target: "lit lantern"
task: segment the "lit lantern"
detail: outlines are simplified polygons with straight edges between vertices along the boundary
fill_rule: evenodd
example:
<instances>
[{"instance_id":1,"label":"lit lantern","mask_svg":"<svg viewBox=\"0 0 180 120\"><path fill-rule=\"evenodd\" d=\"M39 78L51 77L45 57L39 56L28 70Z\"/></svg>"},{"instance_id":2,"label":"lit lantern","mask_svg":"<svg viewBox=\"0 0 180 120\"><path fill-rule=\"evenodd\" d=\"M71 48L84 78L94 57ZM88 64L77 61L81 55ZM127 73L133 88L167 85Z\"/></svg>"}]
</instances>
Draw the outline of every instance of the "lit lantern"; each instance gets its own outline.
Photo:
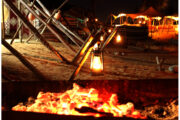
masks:
<instances>
[{"instance_id":1,"label":"lit lantern","mask_svg":"<svg viewBox=\"0 0 180 120\"><path fill-rule=\"evenodd\" d=\"M100 40L101 42L105 39L104 38L103 36L100 36Z\"/></svg>"},{"instance_id":2,"label":"lit lantern","mask_svg":"<svg viewBox=\"0 0 180 120\"><path fill-rule=\"evenodd\" d=\"M31 13L29 13L28 18L29 21L33 21L35 18L35 16Z\"/></svg>"},{"instance_id":3,"label":"lit lantern","mask_svg":"<svg viewBox=\"0 0 180 120\"><path fill-rule=\"evenodd\" d=\"M103 70L103 56L101 51L99 50L98 45L99 44L95 44L94 49L94 51L92 51L91 58L91 63L90 68L93 76L94 75L98 75L102 74Z\"/></svg>"},{"instance_id":4,"label":"lit lantern","mask_svg":"<svg viewBox=\"0 0 180 120\"><path fill-rule=\"evenodd\" d=\"M54 17L57 21L61 16L60 11L58 11L54 16Z\"/></svg>"},{"instance_id":5,"label":"lit lantern","mask_svg":"<svg viewBox=\"0 0 180 120\"><path fill-rule=\"evenodd\" d=\"M117 34L116 38L116 42L119 43L122 41L120 34Z\"/></svg>"},{"instance_id":6,"label":"lit lantern","mask_svg":"<svg viewBox=\"0 0 180 120\"><path fill-rule=\"evenodd\" d=\"M98 22L98 20L99 19L95 18L95 22Z\"/></svg>"},{"instance_id":7,"label":"lit lantern","mask_svg":"<svg viewBox=\"0 0 180 120\"><path fill-rule=\"evenodd\" d=\"M110 33L113 31L110 29L107 31Z\"/></svg>"}]
</instances>

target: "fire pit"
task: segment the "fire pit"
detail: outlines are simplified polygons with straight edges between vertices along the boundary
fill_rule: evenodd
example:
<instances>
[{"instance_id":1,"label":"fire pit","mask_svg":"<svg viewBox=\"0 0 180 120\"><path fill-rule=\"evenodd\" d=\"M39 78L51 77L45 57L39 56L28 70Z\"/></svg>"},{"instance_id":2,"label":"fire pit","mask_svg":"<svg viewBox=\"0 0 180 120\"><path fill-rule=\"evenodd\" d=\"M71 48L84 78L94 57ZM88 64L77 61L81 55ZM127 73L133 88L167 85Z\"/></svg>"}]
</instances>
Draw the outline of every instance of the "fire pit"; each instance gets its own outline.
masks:
<instances>
[{"instance_id":1,"label":"fire pit","mask_svg":"<svg viewBox=\"0 0 180 120\"><path fill-rule=\"evenodd\" d=\"M77 81L74 85L78 85L76 87L80 85L83 89L88 90L91 88L98 91L106 96L107 95L114 93L118 94L117 95L118 102L121 104L125 104L129 102L132 102L137 109L142 109L146 106L154 104L158 105L162 105L166 103L171 99L177 98L178 94L178 85L177 87L178 80L175 79L171 80L162 80L158 79L160 80L140 80L136 81L126 80L118 80L110 81L102 80L96 81L98 80L92 81ZM11 108L18 104L20 102L21 102L25 103L30 96L34 98L36 98L36 97L40 91L45 92L63 93L73 88L73 83L66 81L36 82L38 81L34 82L14 82L8 83L10 82L4 83L2 85L2 103L3 109L2 116L3 120L9 120L14 118L18 118L20 120L27 119L41 119L39 120L49 119L53 120L54 119L74 119L72 120L81 119L101 119L113 119L111 120L118 119L123 119L132 120L136 118L132 118L125 116L121 117L115 116L113 116L107 112L106 115L99 117L95 117L88 115L89 116L69 115L58 115L46 113L23 112L15 111L11 111ZM147 119L152 119L147 116L146 120ZM83 109L78 109L81 110Z\"/></svg>"}]
</instances>

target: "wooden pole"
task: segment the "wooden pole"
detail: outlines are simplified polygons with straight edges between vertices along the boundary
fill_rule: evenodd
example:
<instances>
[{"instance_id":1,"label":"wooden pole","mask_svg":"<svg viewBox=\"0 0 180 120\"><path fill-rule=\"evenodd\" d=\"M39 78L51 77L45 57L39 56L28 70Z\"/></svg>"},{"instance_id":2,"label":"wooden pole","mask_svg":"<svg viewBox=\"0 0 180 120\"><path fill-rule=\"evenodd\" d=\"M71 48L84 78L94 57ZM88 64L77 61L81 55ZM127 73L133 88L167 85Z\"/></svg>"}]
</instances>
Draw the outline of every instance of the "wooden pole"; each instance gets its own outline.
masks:
<instances>
[{"instance_id":1,"label":"wooden pole","mask_svg":"<svg viewBox=\"0 0 180 120\"><path fill-rule=\"evenodd\" d=\"M55 27L56 27L60 30L72 40L76 45L80 47L80 46L74 38L67 32L63 29L61 28L63 27L59 27L61 26L57 23L60 21L58 21L53 18L52 18L55 23ZM48 16L44 13L37 7L34 7L39 11L40 11L41 14L48 18L50 15L50 13L42 3L38 0L37 1L39 4L43 9L47 14L48 12ZM45 26L41 32L41 35L43 33L46 27ZM51 20L48 20L48 24L50 21Z\"/></svg>"},{"instance_id":2,"label":"wooden pole","mask_svg":"<svg viewBox=\"0 0 180 120\"><path fill-rule=\"evenodd\" d=\"M53 18L52 19L56 24L59 25L60 28L60 30L63 30L63 29L76 38L79 42L84 43L84 41L82 40L82 38L80 38L81 37L72 32L71 30L68 29L66 26L63 25L61 22L58 21ZM47 9L40 1L40 0L37 0L38 3L39 3L39 4L48 15L48 16L52 16L48 10ZM59 8L55 10L55 12L54 13L58 12L58 10L60 7ZM62 29L62 28L64 28Z\"/></svg>"},{"instance_id":3,"label":"wooden pole","mask_svg":"<svg viewBox=\"0 0 180 120\"><path fill-rule=\"evenodd\" d=\"M34 11L33 12L33 8L32 10L23 0L20 0L21 4L25 6L31 13L45 25L46 25L46 26L58 39L59 40L69 49L73 52L76 52L74 48L71 47L68 43L68 41L67 43L59 33L58 35L58 33L55 29L50 26L50 24L47 24L43 19L38 16L40 15L36 15L38 14Z\"/></svg>"},{"instance_id":4,"label":"wooden pole","mask_svg":"<svg viewBox=\"0 0 180 120\"><path fill-rule=\"evenodd\" d=\"M19 22L20 24L13 37L10 43L11 44L14 42L15 38L17 35L17 33L19 33L19 37L20 39L20 34L23 34L19 32L22 32L20 31L23 25L24 24ZM32 8L36 0L34 0L31 6ZM26 15L26 18L29 14L29 11ZM19 0L18 3L19 4L20 4Z\"/></svg>"},{"instance_id":5,"label":"wooden pole","mask_svg":"<svg viewBox=\"0 0 180 120\"><path fill-rule=\"evenodd\" d=\"M114 27L113 31L112 32L109 36L105 41L100 50L101 51L105 50L104 49L107 45L112 39L116 33L117 31L117 27Z\"/></svg>"},{"instance_id":6,"label":"wooden pole","mask_svg":"<svg viewBox=\"0 0 180 120\"><path fill-rule=\"evenodd\" d=\"M82 55L83 57L84 52L86 51L93 39L94 39L92 35L90 34L84 43L81 47L80 49L72 61L73 64L77 64L77 62Z\"/></svg>"},{"instance_id":7,"label":"wooden pole","mask_svg":"<svg viewBox=\"0 0 180 120\"><path fill-rule=\"evenodd\" d=\"M84 64L84 63L87 59L89 55L90 54L93 47L90 47L85 54L78 65L73 73L69 79L69 81L73 81L74 79L77 75Z\"/></svg>"},{"instance_id":8,"label":"wooden pole","mask_svg":"<svg viewBox=\"0 0 180 120\"><path fill-rule=\"evenodd\" d=\"M2 28L1 27L2 32L2 39L5 39L5 29L4 16L4 0L2 0L2 24L1 22Z\"/></svg>"},{"instance_id":9,"label":"wooden pole","mask_svg":"<svg viewBox=\"0 0 180 120\"><path fill-rule=\"evenodd\" d=\"M6 0L4 1L8 4L11 9L22 21L36 36L38 39L39 37L39 39L43 45L44 45L49 49L62 61L67 63L71 63L66 59L57 51L42 37L34 26L20 13L22 12L19 12L19 11L16 7L11 1L12 0Z\"/></svg>"},{"instance_id":10,"label":"wooden pole","mask_svg":"<svg viewBox=\"0 0 180 120\"><path fill-rule=\"evenodd\" d=\"M14 55L29 69L30 70L39 78L39 80L47 81L48 79L37 69L27 60L16 50L12 47L3 39L2 42L3 45Z\"/></svg>"},{"instance_id":11,"label":"wooden pole","mask_svg":"<svg viewBox=\"0 0 180 120\"><path fill-rule=\"evenodd\" d=\"M19 32L19 39L22 44L22 38L23 40L22 35L22 30L20 26L21 25L21 21L19 17L18 20L18 26L20 27ZM21 13L21 4L19 0L18 1L18 8Z\"/></svg>"},{"instance_id":12,"label":"wooden pole","mask_svg":"<svg viewBox=\"0 0 180 120\"><path fill-rule=\"evenodd\" d=\"M73 73L69 79L69 81L73 81L74 79L77 75L84 64L92 50L94 45L97 43L99 36L100 35L98 31L97 34L96 34L94 39L93 39L91 43L90 41L90 44L84 54L80 62Z\"/></svg>"}]
</instances>

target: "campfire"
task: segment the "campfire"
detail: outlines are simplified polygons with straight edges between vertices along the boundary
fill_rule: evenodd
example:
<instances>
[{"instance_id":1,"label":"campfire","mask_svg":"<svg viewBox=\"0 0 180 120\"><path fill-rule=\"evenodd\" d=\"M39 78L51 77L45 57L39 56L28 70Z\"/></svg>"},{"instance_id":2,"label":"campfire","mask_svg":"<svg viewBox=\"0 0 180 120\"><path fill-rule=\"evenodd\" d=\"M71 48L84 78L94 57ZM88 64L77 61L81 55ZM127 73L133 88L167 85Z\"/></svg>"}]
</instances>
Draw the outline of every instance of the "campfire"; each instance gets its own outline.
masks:
<instances>
[{"instance_id":1,"label":"campfire","mask_svg":"<svg viewBox=\"0 0 180 120\"><path fill-rule=\"evenodd\" d=\"M141 119L146 119L146 117L141 115L140 112L134 109L134 104L130 102L129 102L125 104L119 104L118 101L118 96L115 94L110 93L108 94L104 94L97 90L93 88L83 88L79 86L80 85L74 83L73 85L73 89L65 91L64 93L59 93L43 92L39 92L36 99L30 98L29 98L27 103L25 105L21 103L13 107L12 110L17 111L37 112L42 113L48 113L64 115L92 116L97 117L108 116L119 117L123 117L123 116Z\"/></svg>"}]
</instances>

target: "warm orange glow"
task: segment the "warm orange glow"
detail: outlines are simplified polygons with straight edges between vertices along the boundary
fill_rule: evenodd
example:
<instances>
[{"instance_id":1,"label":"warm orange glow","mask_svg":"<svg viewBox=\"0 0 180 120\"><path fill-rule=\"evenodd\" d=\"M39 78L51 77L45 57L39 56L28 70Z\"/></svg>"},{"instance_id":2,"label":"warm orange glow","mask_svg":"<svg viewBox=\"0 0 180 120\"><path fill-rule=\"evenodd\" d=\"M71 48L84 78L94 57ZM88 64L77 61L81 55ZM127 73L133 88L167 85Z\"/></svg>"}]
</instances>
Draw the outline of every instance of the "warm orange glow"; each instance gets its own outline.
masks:
<instances>
[{"instance_id":1,"label":"warm orange glow","mask_svg":"<svg viewBox=\"0 0 180 120\"><path fill-rule=\"evenodd\" d=\"M116 38L116 42L118 43L122 42L120 41L122 40L120 35L118 34Z\"/></svg>"},{"instance_id":2,"label":"warm orange glow","mask_svg":"<svg viewBox=\"0 0 180 120\"><path fill-rule=\"evenodd\" d=\"M110 29L107 31L110 33L113 31Z\"/></svg>"},{"instance_id":3,"label":"warm orange glow","mask_svg":"<svg viewBox=\"0 0 180 120\"><path fill-rule=\"evenodd\" d=\"M85 51L91 42L91 41L95 38L91 36L88 40L84 47L81 51L80 55L83 55Z\"/></svg>"},{"instance_id":4,"label":"warm orange glow","mask_svg":"<svg viewBox=\"0 0 180 120\"><path fill-rule=\"evenodd\" d=\"M95 22L99 21L97 20L99 19L95 18Z\"/></svg>"},{"instance_id":5,"label":"warm orange glow","mask_svg":"<svg viewBox=\"0 0 180 120\"><path fill-rule=\"evenodd\" d=\"M94 55L93 60L91 64L91 69L96 72L101 72L102 70L102 64L101 57L99 56L95 56Z\"/></svg>"},{"instance_id":6,"label":"warm orange glow","mask_svg":"<svg viewBox=\"0 0 180 120\"><path fill-rule=\"evenodd\" d=\"M10 14L9 10L6 6L5 4L4 6L4 22L8 22L7 21L9 17L9 13ZM1 23L3 20L3 15L2 17L3 14L1 12ZM2 6L1 7L2 9Z\"/></svg>"},{"instance_id":7,"label":"warm orange glow","mask_svg":"<svg viewBox=\"0 0 180 120\"><path fill-rule=\"evenodd\" d=\"M59 10L54 16L54 17L57 21L61 16L61 14Z\"/></svg>"},{"instance_id":8,"label":"warm orange glow","mask_svg":"<svg viewBox=\"0 0 180 120\"><path fill-rule=\"evenodd\" d=\"M100 40L101 42L105 39L104 38L103 36L100 36Z\"/></svg>"},{"instance_id":9,"label":"warm orange glow","mask_svg":"<svg viewBox=\"0 0 180 120\"><path fill-rule=\"evenodd\" d=\"M29 21L33 21L35 18L35 16L31 13L29 13L28 18Z\"/></svg>"},{"instance_id":10,"label":"warm orange glow","mask_svg":"<svg viewBox=\"0 0 180 120\"><path fill-rule=\"evenodd\" d=\"M98 50L99 46L97 42L93 47L94 50Z\"/></svg>"},{"instance_id":11,"label":"warm orange glow","mask_svg":"<svg viewBox=\"0 0 180 120\"><path fill-rule=\"evenodd\" d=\"M73 89L65 91L64 93L39 92L36 99L35 99L34 103L28 104L27 106L22 104L19 104L13 107L12 110L17 111L37 112L44 113L49 113L65 115L74 115L89 116L100 117L105 115L100 113L102 113L102 112L106 113L110 113L114 116L116 117L120 117L124 116L142 119L146 117L141 116L140 112L134 109L134 107L133 103L129 102L126 104L119 104L118 101L118 96L115 94L110 93L106 93L106 95L100 91L97 90L93 88L83 88L78 85L75 82L73 85ZM78 109L82 109L80 108L85 107L93 109L99 112L96 113L94 112L82 112L84 113L78 112L77 108Z\"/></svg>"}]
</instances>

